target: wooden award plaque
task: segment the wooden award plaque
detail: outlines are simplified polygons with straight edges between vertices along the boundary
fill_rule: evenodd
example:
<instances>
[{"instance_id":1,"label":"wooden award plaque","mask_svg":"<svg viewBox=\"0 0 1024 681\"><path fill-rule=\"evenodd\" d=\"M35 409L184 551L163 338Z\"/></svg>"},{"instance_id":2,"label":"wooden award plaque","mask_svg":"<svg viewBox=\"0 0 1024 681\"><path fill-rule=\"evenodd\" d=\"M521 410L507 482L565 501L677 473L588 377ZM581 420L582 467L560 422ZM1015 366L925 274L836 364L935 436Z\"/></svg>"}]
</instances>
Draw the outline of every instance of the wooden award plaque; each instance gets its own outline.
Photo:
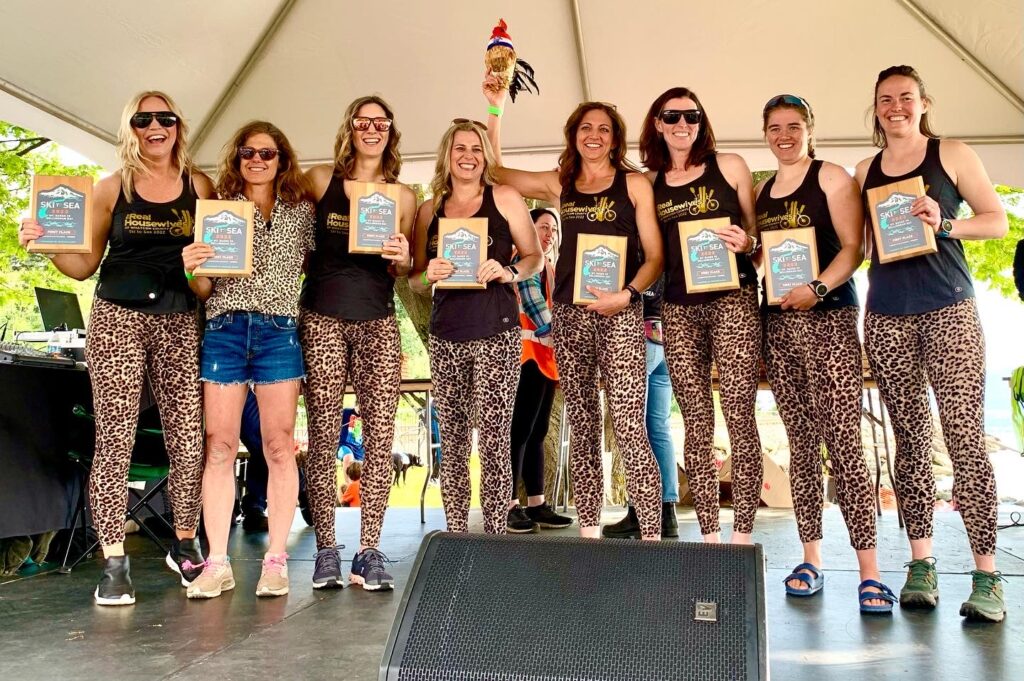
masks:
<instances>
[{"instance_id":1,"label":"wooden award plaque","mask_svg":"<svg viewBox=\"0 0 1024 681\"><path fill-rule=\"evenodd\" d=\"M880 264L937 252L934 230L919 218L910 214L910 207L917 198L925 195L925 188L921 176L870 189L866 192L871 221L873 228L874 244Z\"/></svg>"},{"instance_id":2,"label":"wooden award plaque","mask_svg":"<svg viewBox=\"0 0 1024 681\"><path fill-rule=\"evenodd\" d=\"M196 215L194 239L197 243L206 243L214 247L216 254L193 272L196 276L219 277L246 277L252 274L253 257L254 203L247 201L198 199L196 203Z\"/></svg>"},{"instance_id":3,"label":"wooden award plaque","mask_svg":"<svg viewBox=\"0 0 1024 681\"><path fill-rule=\"evenodd\" d=\"M739 288L738 268L735 255L717 235L714 228L727 226L732 223L727 217L688 221L680 221L678 225L683 261L686 290L691 293L733 290Z\"/></svg>"},{"instance_id":4,"label":"wooden award plaque","mask_svg":"<svg viewBox=\"0 0 1024 681\"><path fill-rule=\"evenodd\" d=\"M786 294L797 287L805 285L816 279L819 273L814 227L799 228L762 231L761 236L764 255L767 304L778 305Z\"/></svg>"},{"instance_id":5,"label":"wooden award plaque","mask_svg":"<svg viewBox=\"0 0 1024 681\"><path fill-rule=\"evenodd\" d=\"M486 218L439 218L437 257L451 261L455 267L454 273L447 279L436 282L436 287L444 289L485 289L487 285L478 282L476 278L479 267L487 258L488 236L488 224Z\"/></svg>"},{"instance_id":6,"label":"wooden award plaque","mask_svg":"<svg viewBox=\"0 0 1024 681\"><path fill-rule=\"evenodd\" d=\"M92 249L92 221L91 217L93 184L92 178L83 176L49 176L37 175L32 178L31 203L32 218L47 232L41 237L27 244L27 251L48 254L71 253L89 253Z\"/></svg>"},{"instance_id":7,"label":"wooden award plaque","mask_svg":"<svg viewBox=\"0 0 1024 681\"><path fill-rule=\"evenodd\" d=\"M588 291L587 286L608 292L617 292L623 289L627 257L627 238L623 236L610 236L590 234L578 234L573 291L573 303L579 305L587 305L597 300L596 296Z\"/></svg>"},{"instance_id":8,"label":"wooden award plaque","mask_svg":"<svg viewBox=\"0 0 1024 681\"><path fill-rule=\"evenodd\" d=\"M380 183L350 182L349 253L381 254L383 242L400 231L400 205L401 185Z\"/></svg>"}]
</instances>

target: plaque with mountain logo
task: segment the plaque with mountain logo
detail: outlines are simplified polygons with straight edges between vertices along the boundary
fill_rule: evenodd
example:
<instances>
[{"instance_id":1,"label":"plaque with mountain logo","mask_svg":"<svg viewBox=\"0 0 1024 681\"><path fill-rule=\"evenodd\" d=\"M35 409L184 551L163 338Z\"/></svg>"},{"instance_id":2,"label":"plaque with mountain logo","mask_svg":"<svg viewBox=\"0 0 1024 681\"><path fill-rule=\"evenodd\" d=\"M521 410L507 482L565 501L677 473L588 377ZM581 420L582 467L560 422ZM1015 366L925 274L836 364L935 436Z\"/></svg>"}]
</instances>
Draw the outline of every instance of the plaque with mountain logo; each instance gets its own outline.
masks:
<instances>
[{"instance_id":1,"label":"plaque with mountain logo","mask_svg":"<svg viewBox=\"0 0 1024 681\"><path fill-rule=\"evenodd\" d=\"M486 218L440 218L438 226L438 248L437 257L449 260L454 266L455 270L449 278L436 282L437 288L458 289L484 289L487 285L477 282L477 273L480 266L487 258L488 238L488 224Z\"/></svg>"},{"instance_id":2,"label":"plaque with mountain logo","mask_svg":"<svg viewBox=\"0 0 1024 681\"><path fill-rule=\"evenodd\" d=\"M678 222L682 252L686 291L692 293L731 290L739 288L738 271L735 254L729 250L715 231L716 228L728 226L731 222L729 218L724 217L689 221Z\"/></svg>"},{"instance_id":3,"label":"plaque with mountain logo","mask_svg":"<svg viewBox=\"0 0 1024 681\"><path fill-rule=\"evenodd\" d=\"M813 227L789 229L766 230L761 233L765 264L765 277L767 301L768 305L778 305L788 292L800 286L806 285L817 278L819 274L816 243Z\"/></svg>"},{"instance_id":4,"label":"plaque with mountain logo","mask_svg":"<svg viewBox=\"0 0 1024 681\"><path fill-rule=\"evenodd\" d=\"M573 303L579 305L587 305L597 300L597 296L586 289L590 287L605 292L620 292L624 286L625 268L627 253L627 238L623 236L610 236L590 234L579 234L577 245L575 273L573 292Z\"/></svg>"},{"instance_id":5,"label":"plaque with mountain logo","mask_svg":"<svg viewBox=\"0 0 1024 681\"><path fill-rule=\"evenodd\" d=\"M216 254L193 272L197 276L220 277L246 277L252 274L253 257L254 203L247 201L215 200L199 199L196 203L195 241L212 245Z\"/></svg>"},{"instance_id":6,"label":"plaque with mountain logo","mask_svg":"<svg viewBox=\"0 0 1024 681\"><path fill-rule=\"evenodd\" d=\"M349 182L351 195L350 208L349 253L381 254L383 242L400 231L399 209L401 189L401 185L380 183Z\"/></svg>"},{"instance_id":7,"label":"plaque with mountain logo","mask_svg":"<svg viewBox=\"0 0 1024 681\"><path fill-rule=\"evenodd\" d=\"M925 189L921 175L912 178L870 189L866 193L873 228L874 244L880 263L887 263L937 251L933 229L919 218L911 214L911 205L920 197L925 195Z\"/></svg>"},{"instance_id":8,"label":"plaque with mountain logo","mask_svg":"<svg viewBox=\"0 0 1024 681\"><path fill-rule=\"evenodd\" d=\"M91 218L93 181L90 177L74 176L48 176L38 175L33 177L31 191L32 217L45 231L44 235L28 244L27 249L31 252L54 254L61 253L89 253L92 249L92 223Z\"/></svg>"}]
</instances>

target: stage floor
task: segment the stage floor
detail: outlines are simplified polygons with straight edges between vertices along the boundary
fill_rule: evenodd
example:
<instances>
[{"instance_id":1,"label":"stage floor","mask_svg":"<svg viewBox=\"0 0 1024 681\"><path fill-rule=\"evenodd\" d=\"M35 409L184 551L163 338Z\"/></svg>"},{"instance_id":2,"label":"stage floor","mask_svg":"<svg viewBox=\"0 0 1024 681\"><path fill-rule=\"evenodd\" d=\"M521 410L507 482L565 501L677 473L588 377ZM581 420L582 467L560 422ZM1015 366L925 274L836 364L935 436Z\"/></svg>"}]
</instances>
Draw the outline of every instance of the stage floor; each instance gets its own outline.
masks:
<instances>
[{"instance_id":1,"label":"stage floor","mask_svg":"<svg viewBox=\"0 0 1024 681\"><path fill-rule=\"evenodd\" d=\"M417 509L391 509L386 519L382 547L395 562L391 569L399 585L395 592L372 593L346 587L343 591L313 592L310 582L315 548L313 533L298 517L289 540L291 593L279 599L257 599L253 593L267 536L234 530L231 545L237 588L221 598L190 603L152 544L135 536L128 539L138 604L127 607L94 607L91 594L99 574L99 561L85 562L70 575L51 573L0 583L0 678L93 679L274 679L376 679L382 651L420 540L428 531L444 528L441 510L428 510L427 523L421 526ZM861 617L856 606L857 565L837 508L825 510L826 589L813 599L786 599L781 580L801 558L792 512L760 509L755 540L764 544L768 565L766 602L772 678L787 681L883 680L897 677L984 680L1020 679L1024 665L1024 526L1000 531L998 564L1007 577L1008 615L1001 625L966 624L958 614L960 602L969 594L971 561L964 530L957 513L937 513L935 534L942 599L935 612L897 611L891 616ZM897 592L902 584L906 546L894 513L886 513L880 523L879 555L885 581ZM343 558L349 561L357 539L358 510L338 509L338 523L344 543ZM682 540L696 540L698 534L692 509L679 509ZM622 509L608 509L604 522L620 519ZM999 522L1007 523L1009 512L1021 507L1003 507ZM474 510L475 528L479 531L479 512ZM530 603L513 605L526 612Z\"/></svg>"}]
</instances>

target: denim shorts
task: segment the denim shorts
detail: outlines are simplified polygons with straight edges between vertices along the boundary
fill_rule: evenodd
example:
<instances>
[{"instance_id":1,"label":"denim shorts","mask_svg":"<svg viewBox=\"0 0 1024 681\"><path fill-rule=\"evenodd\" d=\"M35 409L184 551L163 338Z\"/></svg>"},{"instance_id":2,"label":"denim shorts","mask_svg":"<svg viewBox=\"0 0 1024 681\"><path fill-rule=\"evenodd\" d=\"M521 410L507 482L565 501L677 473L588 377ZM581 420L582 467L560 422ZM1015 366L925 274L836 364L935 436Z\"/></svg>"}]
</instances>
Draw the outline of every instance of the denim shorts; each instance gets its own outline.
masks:
<instances>
[{"instance_id":1,"label":"denim shorts","mask_svg":"<svg viewBox=\"0 0 1024 681\"><path fill-rule=\"evenodd\" d=\"M305 374L301 347L299 343L295 318L242 311L231 311L207 321L202 346L200 380L218 384L267 384L305 378Z\"/></svg>"}]
</instances>

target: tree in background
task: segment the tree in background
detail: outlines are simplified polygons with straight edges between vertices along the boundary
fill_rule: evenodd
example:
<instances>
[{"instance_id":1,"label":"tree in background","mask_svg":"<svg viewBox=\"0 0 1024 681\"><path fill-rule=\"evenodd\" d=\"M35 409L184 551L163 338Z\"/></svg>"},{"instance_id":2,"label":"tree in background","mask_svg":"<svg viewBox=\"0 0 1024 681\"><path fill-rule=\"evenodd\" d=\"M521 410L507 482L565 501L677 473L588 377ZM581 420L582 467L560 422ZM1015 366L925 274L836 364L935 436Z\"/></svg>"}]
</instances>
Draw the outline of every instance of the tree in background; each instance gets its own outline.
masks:
<instances>
[{"instance_id":1,"label":"tree in background","mask_svg":"<svg viewBox=\"0 0 1024 681\"><path fill-rule=\"evenodd\" d=\"M29 211L31 179L35 174L88 176L96 178L101 170L99 166L85 164L70 166L60 161L56 144L28 130L0 121L0 328L6 328L8 332L40 329L41 325L35 305L33 286L74 291L91 299L94 281L78 282L63 275L53 268L45 256L27 253L19 245L17 232L20 221Z\"/></svg>"}]
</instances>

